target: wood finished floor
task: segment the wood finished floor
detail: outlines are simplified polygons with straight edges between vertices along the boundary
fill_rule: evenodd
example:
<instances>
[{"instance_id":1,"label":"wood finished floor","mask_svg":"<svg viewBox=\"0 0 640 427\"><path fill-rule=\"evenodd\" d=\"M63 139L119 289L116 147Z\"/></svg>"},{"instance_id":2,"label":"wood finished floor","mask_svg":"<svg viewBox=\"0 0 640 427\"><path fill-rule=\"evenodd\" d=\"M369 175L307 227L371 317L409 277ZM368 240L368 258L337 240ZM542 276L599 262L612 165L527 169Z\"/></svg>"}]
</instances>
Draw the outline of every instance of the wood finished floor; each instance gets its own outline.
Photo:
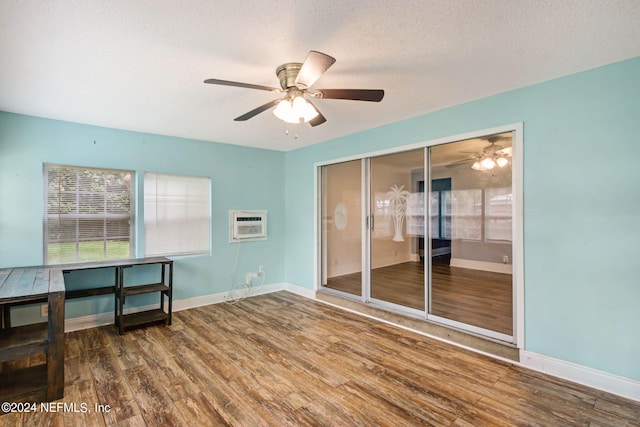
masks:
<instances>
[{"instance_id":1,"label":"wood finished floor","mask_svg":"<svg viewBox=\"0 0 640 427\"><path fill-rule=\"evenodd\" d=\"M432 270L432 305L431 314L498 332L512 336L513 323L512 316L512 275L454 267L434 263ZM416 262L408 262L372 270L372 297L424 311L424 271L423 264ZM361 273L357 273L328 279L326 287L339 290L355 295L361 295Z\"/></svg>"},{"instance_id":2,"label":"wood finished floor","mask_svg":"<svg viewBox=\"0 0 640 427\"><path fill-rule=\"evenodd\" d=\"M246 299L234 305L220 304L177 312L172 326L157 326L131 331L121 336L110 326L66 333L66 384L63 402L111 405L108 413L61 413L7 414L0 417L1 426L72 426L201 426L229 425L238 426L335 426L358 425L412 426L421 425L450 426L640 426L640 402L635 402L518 367L455 347L367 318L285 292L280 292Z\"/></svg>"}]
</instances>

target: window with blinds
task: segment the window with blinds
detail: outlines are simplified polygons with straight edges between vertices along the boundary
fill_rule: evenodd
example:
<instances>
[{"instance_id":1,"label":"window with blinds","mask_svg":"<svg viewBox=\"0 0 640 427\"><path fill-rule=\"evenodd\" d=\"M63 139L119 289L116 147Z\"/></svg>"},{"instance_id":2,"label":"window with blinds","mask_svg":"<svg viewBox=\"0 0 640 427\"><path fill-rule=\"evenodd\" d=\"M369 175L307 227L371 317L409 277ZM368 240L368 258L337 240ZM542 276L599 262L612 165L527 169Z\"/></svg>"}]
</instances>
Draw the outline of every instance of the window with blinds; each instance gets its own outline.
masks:
<instances>
[{"instance_id":1,"label":"window with blinds","mask_svg":"<svg viewBox=\"0 0 640 427\"><path fill-rule=\"evenodd\" d=\"M144 218L145 240L145 256L184 255L206 253L210 252L210 178L171 175L152 173L144 173Z\"/></svg>"},{"instance_id":2,"label":"window with blinds","mask_svg":"<svg viewBox=\"0 0 640 427\"><path fill-rule=\"evenodd\" d=\"M486 240L507 241L512 241L512 191L511 187L504 187L502 188L489 188L485 190L485 228Z\"/></svg>"},{"instance_id":3,"label":"window with blinds","mask_svg":"<svg viewBox=\"0 0 640 427\"><path fill-rule=\"evenodd\" d=\"M475 240L480 241L482 238L482 189L471 189L469 190L454 190L450 192L451 226L451 239Z\"/></svg>"},{"instance_id":4,"label":"window with blinds","mask_svg":"<svg viewBox=\"0 0 640 427\"><path fill-rule=\"evenodd\" d=\"M45 207L44 230L44 252L45 264L52 264L130 258L133 252L132 247L133 210L132 171L103 169L52 164L44 164L44 199Z\"/></svg>"}]
</instances>

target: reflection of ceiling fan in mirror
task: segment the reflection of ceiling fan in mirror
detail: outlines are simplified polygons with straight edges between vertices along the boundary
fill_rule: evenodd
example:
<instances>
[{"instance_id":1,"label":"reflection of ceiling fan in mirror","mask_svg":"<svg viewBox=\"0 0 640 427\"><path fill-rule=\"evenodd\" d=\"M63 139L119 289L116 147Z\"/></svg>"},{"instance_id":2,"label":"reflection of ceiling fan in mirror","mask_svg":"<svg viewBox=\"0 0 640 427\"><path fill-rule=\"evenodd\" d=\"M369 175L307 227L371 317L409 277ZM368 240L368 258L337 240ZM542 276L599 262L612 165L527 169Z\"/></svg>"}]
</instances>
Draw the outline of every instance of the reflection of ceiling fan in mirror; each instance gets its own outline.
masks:
<instances>
[{"instance_id":1,"label":"reflection of ceiling fan in mirror","mask_svg":"<svg viewBox=\"0 0 640 427\"><path fill-rule=\"evenodd\" d=\"M282 120L288 123L308 123L312 126L318 126L327 120L307 97L319 99L336 99L377 102L381 101L384 96L384 90L364 89L311 89L310 87L332 66L335 61L333 57L317 51L310 51L304 63L286 63L276 68L276 74L280 81L280 88L215 79L206 79L204 83L239 87L269 91L284 94L284 98L279 98L268 102L234 119L236 121L245 121L275 106L274 114Z\"/></svg>"},{"instance_id":2,"label":"reflection of ceiling fan in mirror","mask_svg":"<svg viewBox=\"0 0 640 427\"><path fill-rule=\"evenodd\" d=\"M481 153L473 152L474 153L465 152L469 154L474 154L474 157L465 161L465 162L469 162L473 161L471 168L475 170L482 171L491 170L497 167L502 169L510 163L509 157L512 157L512 147L503 147L497 143L502 139L511 141L511 136L506 136L494 135L484 138L490 144L484 147Z\"/></svg>"}]
</instances>

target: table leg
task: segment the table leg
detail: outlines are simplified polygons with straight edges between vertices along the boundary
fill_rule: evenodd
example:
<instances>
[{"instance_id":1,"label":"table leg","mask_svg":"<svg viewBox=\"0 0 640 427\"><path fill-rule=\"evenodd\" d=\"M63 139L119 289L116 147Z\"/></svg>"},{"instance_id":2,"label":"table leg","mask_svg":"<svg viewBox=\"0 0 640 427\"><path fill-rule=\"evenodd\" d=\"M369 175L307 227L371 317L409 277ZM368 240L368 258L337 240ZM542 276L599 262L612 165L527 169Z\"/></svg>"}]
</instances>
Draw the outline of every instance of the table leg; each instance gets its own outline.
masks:
<instances>
[{"instance_id":1,"label":"table leg","mask_svg":"<svg viewBox=\"0 0 640 427\"><path fill-rule=\"evenodd\" d=\"M11 328L11 324L10 311L11 309L9 305L0 305L0 325L1 323L0 329L9 329Z\"/></svg>"},{"instance_id":2,"label":"table leg","mask_svg":"<svg viewBox=\"0 0 640 427\"><path fill-rule=\"evenodd\" d=\"M47 364L47 379L48 383L46 395L47 400L50 401L62 398L64 394L64 328L65 296L64 292L49 293L48 302L48 308L49 312L48 319L48 341Z\"/></svg>"}]
</instances>

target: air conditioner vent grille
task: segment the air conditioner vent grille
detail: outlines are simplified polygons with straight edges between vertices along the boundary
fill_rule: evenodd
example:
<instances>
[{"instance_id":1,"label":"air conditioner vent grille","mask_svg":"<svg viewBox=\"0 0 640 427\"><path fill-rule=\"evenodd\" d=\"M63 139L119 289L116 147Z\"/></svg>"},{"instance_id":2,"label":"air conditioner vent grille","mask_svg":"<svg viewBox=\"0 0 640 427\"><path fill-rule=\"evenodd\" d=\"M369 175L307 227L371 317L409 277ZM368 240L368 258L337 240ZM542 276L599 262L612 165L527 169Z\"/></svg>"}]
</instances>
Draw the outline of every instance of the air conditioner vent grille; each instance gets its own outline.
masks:
<instances>
[{"instance_id":1,"label":"air conditioner vent grille","mask_svg":"<svg viewBox=\"0 0 640 427\"><path fill-rule=\"evenodd\" d=\"M267 239L267 211L253 211L229 210L230 228L230 242L243 242L257 240L263 240Z\"/></svg>"}]
</instances>

